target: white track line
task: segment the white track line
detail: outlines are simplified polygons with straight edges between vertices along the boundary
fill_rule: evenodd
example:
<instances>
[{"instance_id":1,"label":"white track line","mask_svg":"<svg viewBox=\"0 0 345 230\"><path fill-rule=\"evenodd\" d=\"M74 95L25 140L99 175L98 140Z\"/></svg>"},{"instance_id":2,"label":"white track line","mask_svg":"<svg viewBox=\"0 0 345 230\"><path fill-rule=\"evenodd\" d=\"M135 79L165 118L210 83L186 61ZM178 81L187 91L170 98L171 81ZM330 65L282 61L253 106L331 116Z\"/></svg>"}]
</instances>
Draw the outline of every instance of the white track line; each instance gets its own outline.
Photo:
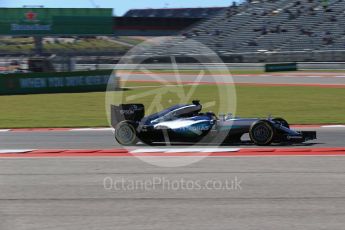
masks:
<instances>
[{"instance_id":1,"label":"white track line","mask_svg":"<svg viewBox=\"0 0 345 230\"><path fill-rule=\"evenodd\" d=\"M149 148L145 149L136 149L129 152L132 153L148 153L163 152L167 150L168 149L164 149L160 148L162 149L156 148L158 149L152 149Z\"/></svg>"},{"instance_id":2,"label":"white track line","mask_svg":"<svg viewBox=\"0 0 345 230\"><path fill-rule=\"evenodd\" d=\"M4 150L0 150L0 154L9 153L23 153L30 152L35 150L37 149L2 149Z\"/></svg>"},{"instance_id":3,"label":"white track line","mask_svg":"<svg viewBox=\"0 0 345 230\"><path fill-rule=\"evenodd\" d=\"M345 125L323 125L325 126L321 126L321 128L345 128Z\"/></svg>"},{"instance_id":4,"label":"white track line","mask_svg":"<svg viewBox=\"0 0 345 230\"><path fill-rule=\"evenodd\" d=\"M0 132L8 132L12 130L9 129L0 129Z\"/></svg>"},{"instance_id":5,"label":"white track line","mask_svg":"<svg viewBox=\"0 0 345 230\"><path fill-rule=\"evenodd\" d=\"M214 152L212 153L217 152L237 152L241 150L240 148L208 148L201 151L202 152Z\"/></svg>"},{"instance_id":6,"label":"white track line","mask_svg":"<svg viewBox=\"0 0 345 230\"><path fill-rule=\"evenodd\" d=\"M166 149L168 148L143 148L141 149L136 149L129 152L132 153L155 153L159 152L170 153L191 153L200 152L204 153L211 152L237 152L241 149L237 148L172 148Z\"/></svg>"}]
</instances>

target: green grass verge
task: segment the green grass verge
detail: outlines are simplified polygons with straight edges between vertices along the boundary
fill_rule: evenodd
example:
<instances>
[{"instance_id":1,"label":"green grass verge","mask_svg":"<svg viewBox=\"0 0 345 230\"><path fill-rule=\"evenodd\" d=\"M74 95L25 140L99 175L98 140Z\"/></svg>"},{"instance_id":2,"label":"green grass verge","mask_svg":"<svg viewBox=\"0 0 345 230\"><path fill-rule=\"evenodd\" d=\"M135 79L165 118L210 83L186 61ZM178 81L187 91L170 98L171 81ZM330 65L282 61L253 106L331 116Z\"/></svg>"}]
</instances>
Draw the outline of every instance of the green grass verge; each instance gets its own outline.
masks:
<instances>
[{"instance_id":1,"label":"green grass verge","mask_svg":"<svg viewBox=\"0 0 345 230\"><path fill-rule=\"evenodd\" d=\"M145 39L141 39L134 37L130 37L122 36L117 38L119 39L117 40L124 42L134 45L137 45L143 42L144 40L145 42Z\"/></svg>"},{"instance_id":2,"label":"green grass verge","mask_svg":"<svg viewBox=\"0 0 345 230\"><path fill-rule=\"evenodd\" d=\"M286 118L289 122L294 124L345 123L345 90L335 88L276 86L277 87L255 86L236 86L237 94L237 115L247 117L265 117L270 114ZM0 96L0 128L6 128L33 127L81 127L108 126L105 111L105 93L75 93L73 94L18 95L12 96ZM217 86L213 85L199 85L191 97L199 99L203 102L207 102L211 100L218 101L224 96L217 91ZM182 92L187 92L194 86L187 85L178 87L170 87L161 98L162 108L181 102L176 95ZM134 95L140 95L164 87L155 85L151 83L140 83L142 87L120 92L114 92L112 96L117 97L125 95L127 98ZM148 109L153 99L157 94L150 94L146 96L144 95L131 102L140 102L145 104ZM212 106L206 109L208 110L225 112L225 107ZM138 84L131 83L125 87L138 86ZM230 87L223 85L222 87ZM187 96L185 100L189 100Z\"/></svg>"},{"instance_id":3,"label":"green grass verge","mask_svg":"<svg viewBox=\"0 0 345 230\"><path fill-rule=\"evenodd\" d=\"M70 94L48 94L26 95L0 96L0 108L1 112L0 117L0 127L3 128L39 127L77 127L100 126L106 126L104 98L104 93L72 93Z\"/></svg>"}]
</instances>

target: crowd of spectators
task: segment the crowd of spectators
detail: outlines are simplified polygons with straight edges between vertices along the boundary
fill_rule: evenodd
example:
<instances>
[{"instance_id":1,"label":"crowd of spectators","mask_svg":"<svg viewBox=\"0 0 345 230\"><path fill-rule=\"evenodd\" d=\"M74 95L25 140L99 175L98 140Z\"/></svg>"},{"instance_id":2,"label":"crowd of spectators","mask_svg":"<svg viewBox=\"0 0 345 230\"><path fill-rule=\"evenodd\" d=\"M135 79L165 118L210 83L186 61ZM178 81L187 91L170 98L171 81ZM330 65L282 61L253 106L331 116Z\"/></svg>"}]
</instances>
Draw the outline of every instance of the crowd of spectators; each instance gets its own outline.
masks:
<instances>
[{"instance_id":1,"label":"crowd of spectators","mask_svg":"<svg viewBox=\"0 0 345 230\"><path fill-rule=\"evenodd\" d=\"M328 0L295 0L286 3L285 7L278 7L273 9L262 7L263 8L258 7L260 3L267 2L271 2L273 3L282 0L248 0L242 5L238 5L234 2L231 6L227 8L224 20L231 22L231 20L226 20L240 13L240 14L253 5L250 4L255 4L252 11L247 11L254 17L261 17L261 22L257 24L257 28L252 26L251 29L258 35L255 37L250 37L241 44L252 47L261 46L262 37L267 35L276 34L280 34L284 37L284 33L289 32L287 36L290 36L291 32L296 33L296 37L302 35L321 41L321 44L326 46L334 44L338 36L330 27L322 27L320 32L320 26L310 26L310 23L303 24L304 18L309 18L308 21L320 20L320 14L324 15L320 23L340 23L339 12L332 6L334 3L345 2L344 0L337 0L337 2ZM185 34L191 37L209 35L214 37L221 36L221 39L225 37L227 32L225 32L219 29L210 27L205 28L197 27ZM275 15L281 15L286 14L287 20L275 20ZM217 47L223 45L222 40L215 39L214 43ZM267 43L267 39L263 39L266 43ZM333 12L335 13L326 14L326 13ZM278 37L273 35L272 38ZM345 36L345 29L344 31L344 38ZM293 22L288 22L293 20Z\"/></svg>"},{"instance_id":2,"label":"crowd of spectators","mask_svg":"<svg viewBox=\"0 0 345 230\"><path fill-rule=\"evenodd\" d=\"M302 15L316 16L316 11L315 7L319 4L312 0L307 0L308 4L304 5L301 0L298 0L293 3L292 7L295 10L291 10L288 8L284 9L282 12L288 14L288 20L292 20L296 19ZM330 31L326 31L321 34L316 34L310 29L306 29L301 25L297 25L296 28L299 34L308 36L309 37L313 37L320 36L324 45L329 45L333 44L334 40ZM270 21L268 21L260 28L254 29L254 32L260 32L262 36L271 33L277 33L279 34L284 32L288 32L288 30L281 27L281 25L276 25L272 27ZM326 12L333 12L333 10L329 8L329 0L322 0L322 9ZM257 38L246 43L249 46L258 46ZM331 15L328 17L328 21L333 22L338 22L336 15ZM263 11L260 16L270 15L271 12ZM249 0L247 2L252 3L255 1ZM252 14L257 15L257 12ZM344 0L339 0L340 2Z\"/></svg>"}]
</instances>

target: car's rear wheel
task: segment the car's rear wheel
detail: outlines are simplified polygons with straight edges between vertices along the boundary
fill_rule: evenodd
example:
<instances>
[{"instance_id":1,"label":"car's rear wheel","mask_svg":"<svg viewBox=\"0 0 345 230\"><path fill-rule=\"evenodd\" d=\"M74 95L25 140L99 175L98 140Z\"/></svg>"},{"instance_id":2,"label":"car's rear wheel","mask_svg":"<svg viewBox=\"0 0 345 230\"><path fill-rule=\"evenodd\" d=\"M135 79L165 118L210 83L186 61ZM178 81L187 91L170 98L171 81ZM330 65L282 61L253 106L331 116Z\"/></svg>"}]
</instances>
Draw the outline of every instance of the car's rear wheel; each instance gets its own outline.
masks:
<instances>
[{"instance_id":1,"label":"car's rear wheel","mask_svg":"<svg viewBox=\"0 0 345 230\"><path fill-rule=\"evenodd\" d=\"M131 146L137 144L138 141L137 134L136 130L133 124L127 121L123 121L119 123L118 123L115 128L115 138L119 144L126 146Z\"/></svg>"},{"instance_id":2,"label":"car's rear wheel","mask_svg":"<svg viewBox=\"0 0 345 230\"><path fill-rule=\"evenodd\" d=\"M263 120L259 120L252 125L249 131L250 139L257 145L262 146L269 145L273 142L275 134L275 130L273 126L269 121Z\"/></svg>"},{"instance_id":3,"label":"car's rear wheel","mask_svg":"<svg viewBox=\"0 0 345 230\"><path fill-rule=\"evenodd\" d=\"M289 124L285 119L281 118L275 118L271 120L274 121L274 122L282 125L283 127L290 128Z\"/></svg>"}]
</instances>

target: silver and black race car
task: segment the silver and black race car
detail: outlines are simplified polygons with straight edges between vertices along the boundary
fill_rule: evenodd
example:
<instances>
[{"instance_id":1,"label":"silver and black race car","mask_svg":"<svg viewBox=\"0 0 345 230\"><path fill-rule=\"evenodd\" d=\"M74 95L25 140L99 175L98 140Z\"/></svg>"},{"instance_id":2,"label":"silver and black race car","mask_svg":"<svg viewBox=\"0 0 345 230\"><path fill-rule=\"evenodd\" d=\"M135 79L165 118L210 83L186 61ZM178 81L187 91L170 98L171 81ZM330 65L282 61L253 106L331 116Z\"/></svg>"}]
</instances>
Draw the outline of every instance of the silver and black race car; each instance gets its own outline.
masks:
<instances>
[{"instance_id":1,"label":"silver and black race car","mask_svg":"<svg viewBox=\"0 0 345 230\"><path fill-rule=\"evenodd\" d=\"M274 143L278 144L287 143L302 143L311 140L316 139L316 131L297 131L290 129L288 122L281 118L269 118L265 119L255 118L238 118L231 115L223 115L218 118L215 114L211 112L201 113L202 105L197 101L193 101L192 104L175 105L160 112L151 115L145 116L145 109L143 104L129 104L111 105L111 121L112 125L115 130L115 138L119 144L126 146L136 145L140 141L148 145L159 144L176 144L180 143L189 144L201 143L206 144L227 144L240 143L242 135L249 133L250 140L255 144L261 146L265 146Z\"/></svg>"}]
</instances>

